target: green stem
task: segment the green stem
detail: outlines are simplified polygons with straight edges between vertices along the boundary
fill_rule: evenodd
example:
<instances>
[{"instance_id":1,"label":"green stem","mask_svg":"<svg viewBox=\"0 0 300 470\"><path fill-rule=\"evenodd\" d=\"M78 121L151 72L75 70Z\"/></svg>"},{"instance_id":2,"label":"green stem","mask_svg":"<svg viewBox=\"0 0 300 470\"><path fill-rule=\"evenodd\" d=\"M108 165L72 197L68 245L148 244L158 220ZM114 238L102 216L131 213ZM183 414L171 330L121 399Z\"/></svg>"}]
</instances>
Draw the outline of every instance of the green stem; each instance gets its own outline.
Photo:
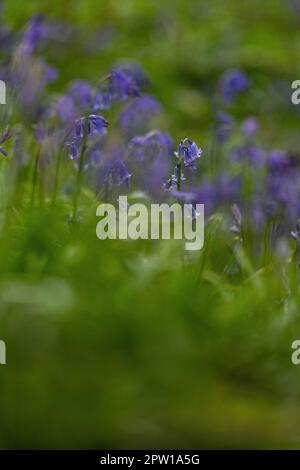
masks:
<instances>
[{"instance_id":1,"label":"green stem","mask_svg":"<svg viewBox=\"0 0 300 470\"><path fill-rule=\"evenodd\" d=\"M56 162L55 172L54 183L53 195L52 204L54 205L56 201L58 187L59 177L59 173L61 161L62 153L62 149L60 149L60 150L57 157Z\"/></svg>"},{"instance_id":2,"label":"green stem","mask_svg":"<svg viewBox=\"0 0 300 470\"><path fill-rule=\"evenodd\" d=\"M182 166L182 162L181 159L177 165L177 191L180 192L181 188L181 176Z\"/></svg>"},{"instance_id":3,"label":"green stem","mask_svg":"<svg viewBox=\"0 0 300 470\"><path fill-rule=\"evenodd\" d=\"M78 203L81 191L82 182L84 165L84 159L87 146L87 122L85 119L83 134L84 132L82 144L79 161L79 166L77 176L77 180L73 203L73 220L77 219L76 218L77 211L78 207Z\"/></svg>"},{"instance_id":4,"label":"green stem","mask_svg":"<svg viewBox=\"0 0 300 470\"><path fill-rule=\"evenodd\" d=\"M40 148L39 148L35 158L33 173L32 187L31 204L33 207L35 195L38 177L38 168L40 156Z\"/></svg>"}]
</instances>

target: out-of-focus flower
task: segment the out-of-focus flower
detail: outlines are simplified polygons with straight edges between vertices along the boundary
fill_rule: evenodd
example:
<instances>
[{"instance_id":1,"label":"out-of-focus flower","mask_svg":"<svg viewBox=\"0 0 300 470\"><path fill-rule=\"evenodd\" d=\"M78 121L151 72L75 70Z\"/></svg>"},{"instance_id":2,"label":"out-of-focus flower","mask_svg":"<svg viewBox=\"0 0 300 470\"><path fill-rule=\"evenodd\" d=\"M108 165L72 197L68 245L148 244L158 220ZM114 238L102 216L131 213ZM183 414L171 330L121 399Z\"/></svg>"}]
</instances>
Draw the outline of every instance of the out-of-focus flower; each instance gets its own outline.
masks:
<instances>
[{"instance_id":1,"label":"out-of-focus flower","mask_svg":"<svg viewBox=\"0 0 300 470\"><path fill-rule=\"evenodd\" d=\"M4 131L0 136L0 152L1 152L3 156L7 156L8 154L6 150L2 145L3 144L8 140L10 139L12 134L11 133L10 129L7 127Z\"/></svg>"},{"instance_id":2,"label":"out-of-focus flower","mask_svg":"<svg viewBox=\"0 0 300 470\"><path fill-rule=\"evenodd\" d=\"M241 93L247 90L249 86L249 80L246 74L240 70L234 69L235 70L230 70L224 73L221 77L219 85L221 95L226 102L230 103L233 101L237 94Z\"/></svg>"},{"instance_id":3,"label":"out-of-focus flower","mask_svg":"<svg viewBox=\"0 0 300 470\"><path fill-rule=\"evenodd\" d=\"M113 184L115 184L118 186L125 184L125 185L129 186L132 175L129 173L127 168L125 164L120 160L116 160L118 161L113 162L110 167L109 170L109 174L112 180Z\"/></svg>"},{"instance_id":4,"label":"out-of-focus flower","mask_svg":"<svg viewBox=\"0 0 300 470\"><path fill-rule=\"evenodd\" d=\"M54 115L58 120L61 124L66 124L75 119L77 114L75 108L73 100L70 96L64 95L55 98L48 108L46 112L46 117L50 117Z\"/></svg>"},{"instance_id":5,"label":"out-of-focus flower","mask_svg":"<svg viewBox=\"0 0 300 470\"><path fill-rule=\"evenodd\" d=\"M227 113L223 111L218 111L216 114L216 137L218 142L223 143L229 138L233 128L234 122L234 120L232 116Z\"/></svg>"},{"instance_id":6,"label":"out-of-focus flower","mask_svg":"<svg viewBox=\"0 0 300 470\"><path fill-rule=\"evenodd\" d=\"M290 169L291 167L291 162L288 156L283 152L279 150L273 150L268 156L267 162L269 170L273 173L281 173L286 171Z\"/></svg>"},{"instance_id":7,"label":"out-of-focus flower","mask_svg":"<svg viewBox=\"0 0 300 470\"><path fill-rule=\"evenodd\" d=\"M44 20L43 15L38 14L32 17L27 26L24 33L23 39L21 44L22 52L25 53L32 53L37 46L40 42L47 38L48 34L48 27Z\"/></svg>"},{"instance_id":8,"label":"out-of-focus flower","mask_svg":"<svg viewBox=\"0 0 300 470\"><path fill-rule=\"evenodd\" d=\"M131 136L145 132L149 130L150 122L154 115L158 114L161 110L161 105L155 99L150 96L146 95L141 96L136 98L127 105L122 111L120 115L120 127L126 134Z\"/></svg>"},{"instance_id":9,"label":"out-of-focus flower","mask_svg":"<svg viewBox=\"0 0 300 470\"><path fill-rule=\"evenodd\" d=\"M173 189L173 188L178 186L178 181L182 182L186 180L182 169L181 166L177 165L176 165L174 170L174 174L163 184L164 189L168 190Z\"/></svg>"},{"instance_id":10,"label":"out-of-focus flower","mask_svg":"<svg viewBox=\"0 0 300 470\"><path fill-rule=\"evenodd\" d=\"M256 167L262 166L265 163L266 157L264 150L259 146L248 142L242 145L234 147L230 152L230 157L233 161L242 163L245 162L249 163L251 166Z\"/></svg>"},{"instance_id":11,"label":"out-of-focus flower","mask_svg":"<svg viewBox=\"0 0 300 470\"><path fill-rule=\"evenodd\" d=\"M93 104L93 111L104 110L106 110L110 108L111 104L111 97L109 93L101 88L99 88L99 91L94 95Z\"/></svg>"},{"instance_id":12,"label":"out-of-focus flower","mask_svg":"<svg viewBox=\"0 0 300 470\"><path fill-rule=\"evenodd\" d=\"M168 174L170 162L174 147L173 142L168 134L157 130L155 130L141 136L135 136L129 143L127 151L127 159L129 167L135 175L137 181L141 181L142 188L152 194L160 193L163 183L166 179Z\"/></svg>"},{"instance_id":13,"label":"out-of-focus flower","mask_svg":"<svg viewBox=\"0 0 300 470\"><path fill-rule=\"evenodd\" d=\"M139 87L137 83L131 75L124 69L117 68L112 70L109 77L109 92L113 101L122 101L126 100L129 96L138 96L140 92Z\"/></svg>"},{"instance_id":14,"label":"out-of-focus flower","mask_svg":"<svg viewBox=\"0 0 300 470\"><path fill-rule=\"evenodd\" d=\"M188 138L186 138L180 142L178 147L178 151L176 153L175 151L175 156L180 159L182 158L183 160L184 165L189 168L194 170L196 167L195 162L196 164L196 159L201 157L202 151L196 144L195 142Z\"/></svg>"},{"instance_id":15,"label":"out-of-focus flower","mask_svg":"<svg viewBox=\"0 0 300 470\"><path fill-rule=\"evenodd\" d=\"M75 104L76 105L80 107L92 106L93 100L94 92L91 86L88 81L82 80L77 80L72 83L69 89L68 93L72 98Z\"/></svg>"},{"instance_id":16,"label":"out-of-focus flower","mask_svg":"<svg viewBox=\"0 0 300 470\"><path fill-rule=\"evenodd\" d=\"M241 129L245 137L249 138L254 136L259 128L259 125L257 119L253 117L248 117L250 118L245 119L242 124Z\"/></svg>"}]
</instances>

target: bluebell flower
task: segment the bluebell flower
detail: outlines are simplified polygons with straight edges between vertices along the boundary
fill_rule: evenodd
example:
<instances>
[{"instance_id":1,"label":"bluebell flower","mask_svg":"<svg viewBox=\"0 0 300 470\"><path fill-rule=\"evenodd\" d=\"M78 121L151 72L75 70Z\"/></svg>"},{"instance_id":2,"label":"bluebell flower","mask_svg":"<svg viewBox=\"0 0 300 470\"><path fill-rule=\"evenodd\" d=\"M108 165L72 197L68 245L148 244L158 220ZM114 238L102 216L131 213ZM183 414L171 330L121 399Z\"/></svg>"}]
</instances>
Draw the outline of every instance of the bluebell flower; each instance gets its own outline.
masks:
<instances>
[{"instance_id":1,"label":"bluebell flower","mask_svg":"<svg viewBox=\"0 0 300 470\"><path fill-rule=\"evenodd\" d=\"M106 110L110 108L111 104L111 98L110 93L104 90L100 89L99 90L94 96L93 101L93 111L104 110Z\"/></svg>"},{"instance_id":2,"label":"bluebell flower","mask_svg":"<svg viewBox=\"0 0 300 470\"><path fill-rule=\"evenodd\" d=\"M178 146L178 150L179 151L175 152L175 156L180 159L182 158L184 165L189 168L194 170L196 167L195 162L196 164L196 159L200 158L202 153L202 150L197 146L195 142L188 138L183 139Z\"/></svg>"},{"instance_id":3,"label":"bluebell flower","mask_svg":"<svg viewBox=\"0 0 300 470\"><path fill-rule=\"evenodd\" d=\"M123 69L118 68L111 71L109 78L109 92L113 101L122 101L126 100L129 96L138 96L140 92L139 90L139 86L130 73Z\"/></svg>"},{"instance_id":4,"label":"bluebell flower","mask_svg":"<svg viewBox=\"0 0 300 470\"><path fill-rule=\"evenodd\" d=\"M75 119L77 114L75 108L73 100L70 96L64 95L55 98L53 102L50 105L46 112L46 116L50 118L53 114L62 124L66 124Z\"/></svg>"},{"instance_id":5,"label":"bluebell flower","mask_svg":"<svg viewBox=\"0 0 300 470\"><path fill-rule=\"evenodd\" d=\"M249 138L254 136L256 133L259 127L259 125L257 119L253 117L248 117L250 118L245 119L242 124L241 129L244 135Z\"/></svg>"},{"instance_id":6,"label":"bluebell flower","mask_svg":"<svg viewBox=\"0 0 300 470\"><path fill-rule=\"evenodd\" d=\"M80 151L78 145L74 142L70 142L66 144L66 146L68 150L68 155L70 159L76 159L79 157L80 153Z\"/></svg>"},{"instance_id":7,"label":"bluebell flower","mask_svg":"<svg viewBox=\"0 0 300 470\"><path fill-rule=\"evenodd\" d=\"M31 53L36 47L40 42L47 38L48 34L48 27L45 23L42 15L39 14L32 17L24 33L24 34L21 46L22 47L22 51L26 53L26 52Z\"/></svg>"},{"instance_id":8,"label":"bluebell flower","mask_svg":"<svg viewBox=\"0 0 300 470\"><path fill-rule=\"evenodd\" d=\"M88 136L95 134L101 134L99 135L105 134L108 123L104 117L95 114L91 114L87 117L83 117L79 119L76 123L75 131L76 133L76 138L80 139L84 138L85 130ZM86 125L86 129L85 128Z\"/></svg>"},{"instance_id":9,"label":"bluebell flower","mask_svg":"<svg viewBox=\"0 0 300 470\"><path fill-rule=\"evenodd\" d=\"M2 145L3 144L8 140L11 138L11 132L8 127L7 127L4 132L0 135L0 151L2 154L2 155L6 157L8 154L6 150Z\"/></svg>"},{"instance_id":10,"label":"bluebell flower","mask_svg":"<svg viewBox=\"0 0 300 470\"><path fill-rule=\"evenodd\" d=\"M161 107L160 103L149 95L143 95L136 98L129 103L122 111L120 115L120 126L123 132L130 136L143 133L148 131L149 129L152 118L161 111Z\"/></svg>"},{"instance_id":11,"label":"bluebell flower","mask_svg":"<svg viewBox=\"0 0 300 470\"><path fill-rule=\"evenodd\" d=\"M127 168L123 161L119 160L116 160L118 161L113 162L110 167L109 173L112 179L113 184L115 184L118 186L125 184L125 185L129 186L131 180L132 174L129 173Z\"/></svg>"},{"instance_id":12,"label":"bluebell flower","mask_svg":"<svg viewBox=\"0 0 300 470\"><path fill-rule=\"evenodd\" d=\"M265 163L266 157L265 151L259 146L250 142L245 143L245 144L233 147L230 152L230 157L232 161L243 163L244 162L250 163L249 164L254 167L260 167Z\"/></svg>"},{"instance_id":13,"label":"bluebell flower","mask_svg":"<svg viewBox=\"0 0 300 470\"><path fill-rule=\"evenodd\" d=\"M237 94L241 93L247 90L249 86L249 80L245 73L240 70L236 69L234 70L230 70L224 73L221 78L219 83L221 95L226 102L230 103L233 101Z\"/></svg>"},{"instance_id":14,"label":"bluebell flower","mask_svg":"<svg viewBox=\"0 0 300 470\"><path fill-rule=\"evenodd\" d=\"M182 168L178 165L176 165L174 170L174 174L163 184L164 189L169 190L177 187L179 179L180 179L181 182L185 181L186 179L183 172Z\"/></svg>"},{"instance_id":15,"label":"bluebell flower","mask_svg":"<svg viewBox=\"0 0 300 470\"><path fill-rule=\"evenodd\" d=\"M136 180L141 182L141 189L146 190L152 195L160 194L161 192L162 186L168 175L170 161L174 148L173 141L168 134L157 130L154 130L143 135L132 138L128 146L126 155L129 167L136 176Z\"/></svg>"},{"instance_id":16,"label":"bluebell flower","mask_svg":"<svg viewBox=\"0 0 300 470\"><path fill-rule=\"evenodd\" d=\"M94 92L91 86L88 81L82 80L77 80L72 83L69 89L68 93L72 98L73 99L75 104L80 107L85 107L91 105L92 105L94 94Z\"/></svg>"}]
</instances>

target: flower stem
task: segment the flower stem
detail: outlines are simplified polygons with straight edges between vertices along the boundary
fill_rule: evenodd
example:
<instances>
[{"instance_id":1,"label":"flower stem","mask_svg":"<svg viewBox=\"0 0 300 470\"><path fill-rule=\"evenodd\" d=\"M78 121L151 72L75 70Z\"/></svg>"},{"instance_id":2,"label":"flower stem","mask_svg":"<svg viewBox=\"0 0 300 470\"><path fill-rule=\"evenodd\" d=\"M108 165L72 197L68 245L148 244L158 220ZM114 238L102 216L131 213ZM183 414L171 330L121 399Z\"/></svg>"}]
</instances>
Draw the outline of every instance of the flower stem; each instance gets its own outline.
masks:
<instances>
[{"instance_id":1,"label":"flower stem","mask_svg":"<svg viewBox=\"0 0 300 470\"><path fill-rule=\"evenodd\" d=\"M77 180L73 203L73 220L76 220L76 216L78 207L78 203L81 191L82 182L84 165L85 154L87 146L87 122L85 119L84 125L82 145L79 160L79 166L77 176Z\"/></svg>"},{"instance_id":2,"label":"flower stem","mask_svg":"<svg viewBox=\"0 0 300 470\"><path fill-rule=\"evenodd\" d=\"M177 191L180 192L181 188L181 177L182 167L182 163L181 158L179 162L177 165Z\"/></svg>"},{"instance_id":3,"label":"flower stem","mask_svg":"<svg viewBox=\"0 0 300 470\"><path fill-rule=\"evenodd\" d=\"M40 148L39 148L36 155L34 163L33 175L32 186L31 203L32 207L34 203L36 189L38 177L38 169L41 151Z\"/></svg>"}]
</instances>

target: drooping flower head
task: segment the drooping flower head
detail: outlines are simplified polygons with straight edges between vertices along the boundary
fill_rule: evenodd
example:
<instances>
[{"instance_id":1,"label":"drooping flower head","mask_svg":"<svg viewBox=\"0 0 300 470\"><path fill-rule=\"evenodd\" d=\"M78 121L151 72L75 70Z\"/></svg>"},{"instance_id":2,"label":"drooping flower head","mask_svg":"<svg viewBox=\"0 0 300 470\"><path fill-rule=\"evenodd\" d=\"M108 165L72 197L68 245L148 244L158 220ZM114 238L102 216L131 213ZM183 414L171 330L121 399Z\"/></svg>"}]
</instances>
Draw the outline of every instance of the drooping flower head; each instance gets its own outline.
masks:
<instances>
[{"instance_id":1,"label":"drooping flower head","mask_svg":"<svg viewBox=\"0 0 300 470\"><path fill-rule=\"evenodd\" d=\"M188 138L186 138L180 142L178 147L178 151L176 153L175 151L175 156L180 159L182 158L184 165L189 168L193 170L196 168L196 159L200 158L202 153L202 150L197 146L195 142Z\"/></svg>"},{"instance_id":2,"label":"drooping flower head","mask_svg":"<svg viewBox=\"0 0 300 470\"><path fill-rule=\"evenodd\" d=\"M91 114L87 118L84 117L79 119L76 124L76 137L80 139L84 137L85 131L87 136L95 134L101 134L105 133L108 123L104 117L99 115Z\"/></svg>"},{"instance_id":3,"label":"drooping flower head","mask_svg":"<svg viewBox=\"0 0 300 470\"><path fill-rule=\"evenodd\" d=\"M75 126L74 132L70 139L66 144L66 147L68 151L68 155L71 159L75 159L79 157L80 153L80 146L84 138L88 138L95 135L101 136L105 134L108 126L108 123L104 117L99 115L91 114L89 116L80 118L76 121Z\"/></svg>"},{"instance_id":4,"label":"drooping flower head","mask_svg":"<svg viewBox=\"0 0 300 470\"><path fill-rule=\"evenodd\" d=\"M126 100L129 96L138 96L140 92L139 87L137 83L130 73L129 73L124 69L118 68L112 70L109 77L109 92L113 101L122 101Z\"/></svg>"},{"instance_id":5,"label":"drooping flower head","mask_svg":"<svg viewBox=\"0 0 300 470\"><path fill-rule=\"evenodd\" d=\"M21 45L23 53L32 53L37 46L40 42L47 38L48 34L48 27L45 23L44 19L42 15L38 14L38 15L33 16L29 22L27 27L24 33L23 39Z\"/></svg>"}]
</instances>

